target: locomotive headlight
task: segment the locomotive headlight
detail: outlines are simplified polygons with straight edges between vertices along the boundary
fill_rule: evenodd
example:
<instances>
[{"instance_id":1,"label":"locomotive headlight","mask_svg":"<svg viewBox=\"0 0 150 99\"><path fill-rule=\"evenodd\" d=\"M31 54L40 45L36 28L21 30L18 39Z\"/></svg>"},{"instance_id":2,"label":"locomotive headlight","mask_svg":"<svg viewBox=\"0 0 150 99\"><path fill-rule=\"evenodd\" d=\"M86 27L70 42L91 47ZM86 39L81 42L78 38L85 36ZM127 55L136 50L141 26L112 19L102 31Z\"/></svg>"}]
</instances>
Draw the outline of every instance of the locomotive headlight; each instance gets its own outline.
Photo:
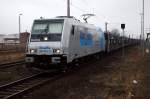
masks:
<instances>
[{"instance_id":1,"label":"locomotive headlight","mask_svg":"<svg viewBox=\"0 0 150 99\"><path fill-rule=\"evenodd\" d=\"M56 54L60 54L61 50L59 49L53 49L53 52Z\"/></svg>"},{"instance_id":2,"label":"locomotive headlight","mask_svg":"<svg viewBox=\"0 0 150 99\"><path fill-rule=\"evenodd\" d=\"M30 49L30 53L35 53L36 51L36 49Z\"/></svg>"},{"instance_id":3,"label":"locomotive headlight","mask_svg":"<svg viewBox=\"0 0 150 99\"><path fill-rule=\"evenodd\" d=\"M48 37L44 37L44 41L47 41L48 39Z\"/></svg>"},{"instance_id":4,"label":"locomotive headlight","mask_svg":"<svg viewBox=\"0 0 150 99\"><path fill-rule=\"evenodd\" d=\"M59 54L60 53L60 49L57 49L56 52L57 53Z\"/></svg>"}]
</instances>

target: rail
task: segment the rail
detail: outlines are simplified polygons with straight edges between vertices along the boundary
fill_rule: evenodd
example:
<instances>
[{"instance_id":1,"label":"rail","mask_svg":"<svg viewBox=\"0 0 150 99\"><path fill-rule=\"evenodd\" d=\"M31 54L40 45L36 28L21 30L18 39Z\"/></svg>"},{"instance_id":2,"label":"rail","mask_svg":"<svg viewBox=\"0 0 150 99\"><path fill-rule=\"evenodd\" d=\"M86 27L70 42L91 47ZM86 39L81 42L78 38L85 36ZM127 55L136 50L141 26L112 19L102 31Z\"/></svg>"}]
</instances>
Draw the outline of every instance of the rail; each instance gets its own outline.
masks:
<instances>
[{"instance_id":1,"label":"rail","mask_svg":"<svg viewBox=\"0 0 150 99\"><path fill-rule=\"evenodd\" d=\"M56 79L62 75L57 75L61 73L57 71L52 71L50 72L42 72L38 74L36 74L32 76L16 81L13 82L5 85L0 86L0 99L10 99L14 98L13 99L21 96L41 86L50 81L52 81Z\"/></svg>"},{"instance_id":2,"label":"rail","mask_svg":"<svg viewBox=\"0 0 150 99\"><path fill-rule=\"evenodd\" d=\"M12 67L23 64L25 64L25 60L19 60L21 61L7 63L1 64L0 65L0 69L4 69Z\"/></svg>"}]
</instances>

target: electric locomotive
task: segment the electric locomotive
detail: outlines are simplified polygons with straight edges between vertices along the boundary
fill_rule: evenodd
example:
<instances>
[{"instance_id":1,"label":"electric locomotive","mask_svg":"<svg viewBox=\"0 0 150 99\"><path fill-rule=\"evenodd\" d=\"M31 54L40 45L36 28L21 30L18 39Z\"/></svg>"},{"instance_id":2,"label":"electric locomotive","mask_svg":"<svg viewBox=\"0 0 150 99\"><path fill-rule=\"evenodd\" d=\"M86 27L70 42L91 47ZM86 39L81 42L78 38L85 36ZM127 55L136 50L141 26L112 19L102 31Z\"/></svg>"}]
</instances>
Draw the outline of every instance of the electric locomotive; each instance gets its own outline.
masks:
<instances>
[{"instance_id":1,"label":"electric locomotive","mask_svg":"<svg viewBox=\"0 0 150 99\"><path fill-rule=\"evenodd\" d=\"M89 55L98 54L105 51L105 41L104 32L99 28L93 25L87 23L81 22L73 17L55 17L57 18L47 19L36 19L33 24L31 33L27 47L26 60L27 66L33 67L44 68L60 68L67 65L69 63L73 62L73 61L78 59Z\"/></svg>"}]
</instances>

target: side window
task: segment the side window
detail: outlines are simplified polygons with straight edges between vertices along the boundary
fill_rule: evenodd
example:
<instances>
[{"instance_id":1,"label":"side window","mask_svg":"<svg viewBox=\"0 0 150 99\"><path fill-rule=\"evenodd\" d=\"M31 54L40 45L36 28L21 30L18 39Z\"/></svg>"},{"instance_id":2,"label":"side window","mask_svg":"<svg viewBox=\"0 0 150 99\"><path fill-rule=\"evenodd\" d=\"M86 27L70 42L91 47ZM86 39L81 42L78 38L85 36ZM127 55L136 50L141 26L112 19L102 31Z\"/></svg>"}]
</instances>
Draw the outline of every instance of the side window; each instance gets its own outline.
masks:
<instances>
[{"instance_id":1,"label":"side window","mask_svg":"<svg viewBox=\"0 0 150 99\"><path fill-rule=\"evenodd\" d=\"M75 27L76 26L72 25L71 34L74 35L74 31Z\"/></svg>"}]
</instances>

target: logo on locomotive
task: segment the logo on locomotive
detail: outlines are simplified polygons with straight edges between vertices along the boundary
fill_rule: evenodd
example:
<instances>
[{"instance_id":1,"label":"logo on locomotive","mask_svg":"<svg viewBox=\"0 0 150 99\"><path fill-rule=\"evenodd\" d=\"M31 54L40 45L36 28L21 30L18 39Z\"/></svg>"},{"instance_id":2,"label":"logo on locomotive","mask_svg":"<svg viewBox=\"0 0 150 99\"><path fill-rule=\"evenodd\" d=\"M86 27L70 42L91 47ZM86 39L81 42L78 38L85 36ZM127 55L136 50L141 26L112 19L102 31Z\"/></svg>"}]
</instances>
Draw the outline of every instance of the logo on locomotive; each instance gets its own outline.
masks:
<instances>
[{"instance_id":1,"label":"logo on locomotive","mask_svg":"<svg viewBox=\"0 0 150 99\"><path fill-rule=\"evenodd\" d=\"M89 32L87 28L83 28L85 29L81 29L80 32L80 46L92 46L93 44L93 37L91 33Z\"/></svg>"}]
</instances>

